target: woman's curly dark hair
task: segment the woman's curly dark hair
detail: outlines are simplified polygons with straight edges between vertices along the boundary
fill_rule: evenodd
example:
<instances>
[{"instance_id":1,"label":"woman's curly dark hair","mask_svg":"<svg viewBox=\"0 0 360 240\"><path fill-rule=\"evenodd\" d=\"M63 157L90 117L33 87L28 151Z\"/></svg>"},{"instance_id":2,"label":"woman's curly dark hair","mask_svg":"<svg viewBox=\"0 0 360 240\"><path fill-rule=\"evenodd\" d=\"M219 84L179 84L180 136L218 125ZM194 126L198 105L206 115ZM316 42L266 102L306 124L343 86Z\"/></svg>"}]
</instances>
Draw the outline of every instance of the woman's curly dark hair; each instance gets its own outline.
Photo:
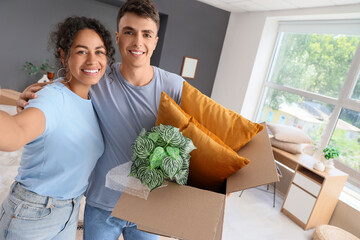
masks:
<instances>
[{"instance_id":1,"label":"woman's curly dark hair","mask_svg":"<svg viewBox=\"0 0 360 240\"><path fill-rule=\"evenodd\" d=\"M102 39L104 43L109 66L111 70L110 75L112 72L112 66L115 61L114 57L115 51L112 42L112 38L110 33L98 20L81 16L74 16L66 18L63 22L58 23L55 31L50 34L49 46L53 46L55 58L59 60L59 66L67 68L67 62L69 58L70 54L70 49L77 33L81 30L86 29L90 29L96 31ZM65 55L64 58L64 66L62 65L60 56L59 47L63 50Z\"/></svg>"}]
</instances>

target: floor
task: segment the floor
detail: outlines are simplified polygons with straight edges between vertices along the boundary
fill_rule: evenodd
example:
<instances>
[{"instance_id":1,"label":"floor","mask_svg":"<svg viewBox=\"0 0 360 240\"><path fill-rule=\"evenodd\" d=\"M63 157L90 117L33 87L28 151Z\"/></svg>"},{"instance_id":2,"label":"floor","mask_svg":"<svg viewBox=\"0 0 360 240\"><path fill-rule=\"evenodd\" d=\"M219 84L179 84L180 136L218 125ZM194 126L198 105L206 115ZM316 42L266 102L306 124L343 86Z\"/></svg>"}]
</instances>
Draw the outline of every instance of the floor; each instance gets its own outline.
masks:
<instances>
[{"instance_id":1,"label":"floor","mask_svg":"<svg viewBox=\"0 0 360 240\"><path fill-rule=\"evenodd\" d=\"M278 194L276 197L276 205L273 209L273 195L258 189L247 189L239 198L240 192L232 193L226 200L225 215L222 240L279 240L311 240L314 229L305 231L293 222L280 211L283 200ZM172 238L160 237L160 240L173 240ZM79 230L77 240L81 240L82 238L81 233ZM121 236L120 240L124 240ZM265 190L266 188L259 187Z\"/></svg>"}]
</instances>

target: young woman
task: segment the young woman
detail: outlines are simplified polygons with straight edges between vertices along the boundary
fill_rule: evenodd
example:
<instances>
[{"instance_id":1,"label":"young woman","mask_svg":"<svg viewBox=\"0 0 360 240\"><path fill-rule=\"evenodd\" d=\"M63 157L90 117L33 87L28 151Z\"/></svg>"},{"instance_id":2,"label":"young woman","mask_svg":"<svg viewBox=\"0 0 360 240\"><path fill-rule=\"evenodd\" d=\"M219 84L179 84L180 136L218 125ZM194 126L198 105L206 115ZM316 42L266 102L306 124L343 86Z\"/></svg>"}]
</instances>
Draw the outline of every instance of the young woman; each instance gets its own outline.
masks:
<instances>
[{"instance_id":1,"label":"young woman","mask_svg":"<svg viewBox=\"0 0 360 240\"><path fill-rule=\"evenodd\" d=\"M37 98L30 101L25 110L15 116L11 116L0 110L0 151L13 151L25 145L18 173L12 186L9 194L0 207L0 239L75 239L80 201L88 184L88 178L98 159L102 155L104 148L102 136L95 112L88 95L91 86L97 83L105 73L108 61L111 69L114 59L114 49L112 45L110 33L97 20L84 17L69 17L57 26L57 30L51 34L51 41L55 46L55 57L60 60L64 77L45 87L37 93Z\"/></svg>"}]
</instances>

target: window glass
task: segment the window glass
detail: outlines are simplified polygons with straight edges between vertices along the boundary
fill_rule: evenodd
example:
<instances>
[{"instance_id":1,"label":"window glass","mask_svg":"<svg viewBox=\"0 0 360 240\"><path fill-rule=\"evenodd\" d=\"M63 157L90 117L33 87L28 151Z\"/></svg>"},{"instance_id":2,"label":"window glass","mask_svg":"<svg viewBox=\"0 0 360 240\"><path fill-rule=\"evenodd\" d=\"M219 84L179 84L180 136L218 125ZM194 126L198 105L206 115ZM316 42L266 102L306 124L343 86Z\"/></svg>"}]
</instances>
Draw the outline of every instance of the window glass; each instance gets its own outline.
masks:
<instances>
[{"instance_id":1,"label":"window glass","mask_svg":"<svg viewBox=\"0 0 360 240\"><path fill-rule=\"evenodd\" d=\"M287 86L326 96L337 98L339 95L344 83L358 44L360 40L360 36L354 36L335 34L312 34L290 33L280 33L279 43L277 48L273 65L271 69L269 81L276 83L280 85Z\"/></svg>"},{"instance_id":2,"label":"window glass","mask_svg":"<svg viewBox=\"0 0 360 240\"><path fill-rule=\"evenodd\" d=\"M320 102L283 91L271 88L267 88L263 106L261 110L257 121L260 122L265 121L271 123L283 124L293 126L301 129L310 136L316 145L320 142L320 138L334 108L333 105Z\"/></svg>"},{"instance_id":3,"label":"window glass","mask_svg":"<svg viewBox=\"0 0 360 240\"><path fill-rule=\"evenodd\" d=\"M348 182L352 184L360 189L360 112L358 112L343 108L341 112L340 116L337 122L336 127L332 135L329 145L339 148L340 156L336 167L350 174Z\"/></svg>"},{"instance_id":4,"label":"window glass","mask_svg":"<svg viewBox=\"0 0 360 240\"><path fill-rule=\"evenodd\" d=\"M261 98L261 102L258 112L256 121L263 121L292 126L302 129L314 142L314 146L305 148L303 152L309 154L317 153L316 157L320 156L323 148L329 145L339 148L341 156L335 163L335 167L349 174L347 187L352 189L356 194L360 194L360 85L359 69L350 66L359 62L360 55L355 53L360 50L360 37L358 33L346 31L336 23L315 22L299 24L291 22L280 24L278 38L273 57L269 66L269 71L264 86L264 94ZM344 23L348 29L359 29L348 23ZM333 26L337 31L329 31ZM326 28L321 27L321 31L315 30L322 26ZM332 118L340 116L336 119Z\"/></svg>"},{"instance_id":5,"label":"window glass","mask_svg":"<svg viewBox=\"0 0 360 240\"><path fill-rule=\"evenodd\" d=\"M353 93L352 98L356 100L360 100L360 74L357 80L357 82L354 89Z\"/></svg>"}]
</instances>

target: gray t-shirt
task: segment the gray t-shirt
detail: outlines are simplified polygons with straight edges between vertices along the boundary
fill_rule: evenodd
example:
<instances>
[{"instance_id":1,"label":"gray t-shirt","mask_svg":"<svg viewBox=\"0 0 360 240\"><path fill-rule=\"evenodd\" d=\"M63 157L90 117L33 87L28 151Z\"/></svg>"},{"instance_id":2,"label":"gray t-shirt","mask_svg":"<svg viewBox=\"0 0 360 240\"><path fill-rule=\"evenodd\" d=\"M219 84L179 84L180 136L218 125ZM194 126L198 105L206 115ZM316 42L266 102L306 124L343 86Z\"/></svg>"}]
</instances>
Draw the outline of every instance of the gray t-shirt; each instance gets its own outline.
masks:
<instances>
[{"instance_id":1,"label":"gray t-shirt","mask_svg":"<svg viewBox=\"0 0 360 240\"><path fill-rule=\"evenodd\" d=\"M150 83L145 86L138 87L133 85L126 81L120 72L120 63L114 64L114 72L109 76L109 68L105 75L97 85L93 86L90 92L92 101L95 109L98 116L105 143L105 149L104 154L100 157L94 170L90 177L90 182L86 195L88 204L108 211L112 211L121 195L121 192L115 191L105 187L106 174L113 168L119 165L130 161L131 155L131 146L143 127L148 130L155 125L159 103L162 90L166 93L175 101L180 104L183 83L184 79L178 75L168 72L154 66L154 76Z\"/></svg>"}]
</instances>

